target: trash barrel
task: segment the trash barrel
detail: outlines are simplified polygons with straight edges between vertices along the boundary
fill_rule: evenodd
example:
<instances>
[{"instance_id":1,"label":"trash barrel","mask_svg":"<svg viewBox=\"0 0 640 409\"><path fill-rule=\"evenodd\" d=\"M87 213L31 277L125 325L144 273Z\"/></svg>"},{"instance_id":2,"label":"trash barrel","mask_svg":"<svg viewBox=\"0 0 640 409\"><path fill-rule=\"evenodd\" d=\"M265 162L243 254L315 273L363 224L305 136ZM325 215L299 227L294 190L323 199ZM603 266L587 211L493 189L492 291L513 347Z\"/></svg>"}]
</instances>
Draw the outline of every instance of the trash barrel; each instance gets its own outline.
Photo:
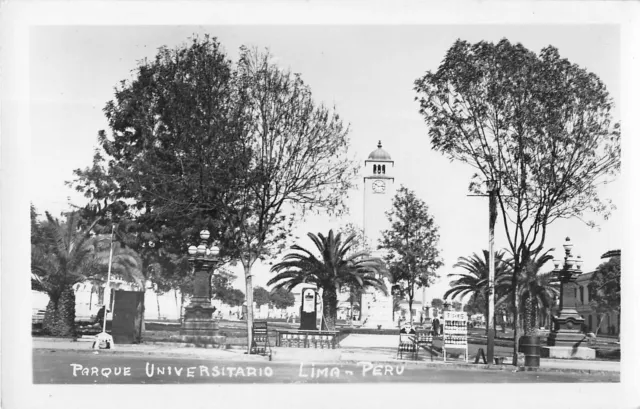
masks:
<instances>
[{"instance_id":1,"label":"trash barrel","mask_svg":"<svg viewBox=\"0 0 640 409\"><path fill-rule=\"evenodd\" d=\"M541 344L539 336L522 336L520 339L520 352L524 353L525 357L524 366L529 367L540 367L540 362Z\"/></svg>"}]
</instances>

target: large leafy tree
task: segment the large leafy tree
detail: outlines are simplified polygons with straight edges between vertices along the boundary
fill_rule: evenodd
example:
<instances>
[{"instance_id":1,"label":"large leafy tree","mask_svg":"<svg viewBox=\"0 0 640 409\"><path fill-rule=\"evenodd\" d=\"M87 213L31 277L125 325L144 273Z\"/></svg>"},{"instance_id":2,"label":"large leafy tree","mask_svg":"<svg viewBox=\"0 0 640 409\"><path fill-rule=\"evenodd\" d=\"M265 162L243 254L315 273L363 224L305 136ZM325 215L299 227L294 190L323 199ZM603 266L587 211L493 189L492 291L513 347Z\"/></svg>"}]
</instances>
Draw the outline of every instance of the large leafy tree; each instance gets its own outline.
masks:
<instances>
[{"instance_id":1,"label":"large leafy tree","mask_svg":"<svg viewBox=\"0 0 640 409\"><path fill-rule=\"evenodd\" d=\"M241 290L233 288L229 292L228 299L227 297L227 302L230 306L234 307L238 307L242 305L245 301L245 296L243 292Z\"/></svg>"},{"instance_id":2,"label":"large leafy tree","mask_svg":"<svg viewBox=\"0 0 640 409\"><path fill-rule=\"evenodd\" d=\"M611 113L613 102L603 82L595 75L561 57L555 47L547 46L538 55L519 44L513 44L505 39L496 44L484 41L474 44L459 40L454 43L435 72L428 72L414 82L421 113L428 124L432 147L450 158L470 165L477 170L469 189L474 193L483 194L481 181L496 180L502 185L497 198L504 222L508 244L513 256L512 292L515 322L519 314L518 278L527 261L524 253L535 254L543 250L548 225L559 218L584 217L586 213L608 213L609 205L599 197L597 186L611 179L620 169L620 134L618 124L614 124ZM514 336L513 363L517 363L517 341L520 335L517 326Z\"/></svg>"},{"instance_id":3,"label":"large leafy tree","mask_svg":"<svg viewBox=\"0 0 640 409\"><path fill-rule=\"evenodd\" d=\"M295 303L295 296L291 292L281 288L271 290L270 295L271 302L274 307L278 309L285 309L294 305Z\"/></svg>"},{"instance_id":4,"label":"large leafy tree","mask_svg":"<svg viewBox=\"0 0 640 409\"><path fill-rule=\"evenodd\" d=\"M149 266L154 266L154 277L185 277L184 252L201 228L208 227L213 238L221 243L221 255L241 263L244 268L248 309L248 338L252 339L252 268L256 261L266 258L284 246L295 217L312 209L339 212L357 166L347 157L348 129L335 112L314 101L310 89L298 75L281 69L274 64L269 54L243 48L237 65L229 61L216 39L194 39L190 45L174 49L162 47L154 60L141 62L132 81L122 83L105 109L111 131L110 137L103 132L98 136L102 150L97 154L92 168L76 172L75 186L91 199L91 209L118 208L123 217L136 221L138 245Z\"/></svg>"},{"instance_id":5,"label":"large leafy tree","mask_svg":"<svg viewBox=\"0 0 640 409\"><path fill-rule=\"evenodd\" d=\"M244 269L248 309L247 317L249 345L253 318L252 303L253 299L252 268L257 260L266 258L285 247L291 228L297 217L312 209L339 214L345 209L343 199L351 186L358 166L347 154L349 142L348 129L335 111L315 102L310 87L304 83L301 76L275 66L270 53L242 47L238 68L238 92L242 107L243 130L242 151L251 153L247 163L243 165L235 206L228 209L224 218L234 230L233 240L240 253L239 259Z\"/></svg>"},{"instance_id":6,"label":"large leafy tree","mask_svg":"<svg viewBox=\"0 0 640 409\"><path fill-rule=\"evenodd\" d=\"M444 301L442 299L438 298L434 298L431 302L431 307L437 310L441 310L442 309L444 305Z\"/></svg>"},{"instance_id":7,"label":"large leafy tree","mask_svg":"<svg viewBox=\"0 0 640 409\"><path fill-rule=\"evenodd\" d=\"M621 274L621 256L619 250L607 261L598 266L592 276L589 285L591 307L597 312L600 317L599 324L603 321L602 318L606 313L620 312L621 300L620 286Z\"/></svg>"},{"instance_id":8,"label":"large leafy tree","mask_svg":"<svg viewBox=\"0 0 640 409\"><path fill-rule=\"evenodd\" d=\"M62 221L46 213L46 221L38 222L36 218L32 217L31 273L32 289L46 293L49 297L49 302L46 308L43 326L44 332L57 336L75 336L75 293L73 288L75 284L88 281L97 285L104 284L109 266L109 257L111 241L109 236L92 234L91 228L85 229L79 228L80 216L75 211L66 215L66 220ZM144 279L140 271L142 263L136 253L123 249L116 245L112 256L112 275L123 280L143 287Z\"/></svg>"},{"instance_id":9,"label":"large leafy tree","mask_svg":"<svg viewBox=\"0 0 640 409\"><path fill-rule=\"evenodd\" d=\"M315 245L315 250L308 250L298 245L293 245L290 252L283 257L282 261L274 265L270 270L277 275L267 282L274 289L283 288L290 291L298 285L303 283L312 284L322 291L323 315L323 327L330 330L334 330L337 317L337 294L340 288L352 286L359 286L363 288L375 287L386 294L386 287L383 279L377 277L386 274L386 269L380 259L369 257L366 252L351 253L354 238L353 234L343 239L341 233L335 234L331 229L326 237L321 234L315 235L309 232L308 236Z\"/></svg>"},{"instance_id":10,"label":"large leafy tree","mask_svg":"<svg viewBox=\"0 0 640 409\"><path fill-rule=\"evenodd\" d=\"M487 302L484 293L474 298L470 297L466 304L464 305L463 310L471 315L476 314L481 314L487 317Z\"/></svg>"},{"instance_id":11,"label":"large leafy tree","mask_svg":"<svg viewBox=\"0 0 640 409\"><path fill-rule=\"evenodd\" d=\"M242 126L238 126L241 108L236 102L237 90L233 67L216 40L207 37L193 39L191 44L175 49L161 46L155 59L140 61L132 79L121 82L115 90L114 100L108 102L104 110L111 132L99 131L99 146L91 167L74 171L76 178L70 184L85 194L89 202L83 210L89 220L112 212L111 222L117 221L119 236L142 255L146 274L163 292L172 287L187 289L190 282L185 249L196 241L201 228L209 228L214 239L221 241L223 255L235 255L234 250L224 239L227 226L221 219L221 209L234 203L234 193L238 179L232 176L246 164L249 153L241 150Z\"/></svg>"},{"instance_id":12,"label":"large leafy tree","mask_svg":"<svg viewBox=\"0 0 640 409\"><path fill-rule=\"evenodd\" d=\"M237 295L232 285L237 276L225 268L220 268L211 278L211 286L212 298L219 300L223 303L229 305L234 306L236 305ZM242 301L244 303L244 297Z\"/></svg>"},{"instance_id":13,"label":"large leafy tree","mask_svg":"<svg viewBox=\"0 0 640 409\"><path fill-rule=\"evenodd\" d=\"M271 301L270 299L270 295L269 291L262 287L259 286L254 288L254 290L253 299L257 306L259 307L263 305L270 305Z\"/></svg>"},{"instance_id":14,"label":"large leafy tree","mask_svg":"<svg viewBox=\"0 0 640 409\"><path fill-rule=\"evenodd\" d=\"M416 289L427 287L437 278L436 270L443 265L439 253L438 245L439 237L438 228L424 201L418 198L413 191L401 185L392 201L392 208L386 214L390 224L390 228L382 233L379 248L384 249L387 253L384 258L388 266L394 291L398 296L408 299L409 311L412 311ZM413 324L413 314L410 313L410 323Z\"/></svg>"}]
</instances>

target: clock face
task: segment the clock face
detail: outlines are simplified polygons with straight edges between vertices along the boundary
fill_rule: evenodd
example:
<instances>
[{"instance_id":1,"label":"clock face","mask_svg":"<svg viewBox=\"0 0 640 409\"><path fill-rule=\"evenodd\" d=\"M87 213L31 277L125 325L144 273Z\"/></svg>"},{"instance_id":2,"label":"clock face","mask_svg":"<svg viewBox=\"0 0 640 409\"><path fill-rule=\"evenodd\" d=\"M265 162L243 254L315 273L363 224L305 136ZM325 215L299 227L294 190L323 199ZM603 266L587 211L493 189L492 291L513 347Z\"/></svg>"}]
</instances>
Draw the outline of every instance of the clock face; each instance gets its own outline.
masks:
<instances>
[{"instance_id":1,"label":"clock face","mask_svg":"<svg viewBox=\"0 0 640 409\"><path fill-rule=\"evenodd\" d=\"M378 193L384 193L386 188L385 182L381 180L377 180L372 183L373 191L373 192Z\"/></svg>"}]
</instances>

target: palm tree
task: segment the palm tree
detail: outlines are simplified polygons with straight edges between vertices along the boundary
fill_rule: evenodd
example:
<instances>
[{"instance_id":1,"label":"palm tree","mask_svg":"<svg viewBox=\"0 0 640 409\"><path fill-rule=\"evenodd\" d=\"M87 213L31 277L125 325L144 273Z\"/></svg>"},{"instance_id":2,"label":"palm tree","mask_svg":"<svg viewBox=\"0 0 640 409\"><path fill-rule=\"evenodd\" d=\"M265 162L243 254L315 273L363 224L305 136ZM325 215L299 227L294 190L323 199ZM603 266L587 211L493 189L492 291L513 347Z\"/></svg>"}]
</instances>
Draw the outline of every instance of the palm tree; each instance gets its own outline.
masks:
<instances>
[{"instance_id":1,"label":"palm tree","mask_svg":"<svg viewBox=\"0 0 640 409\"><path fill-rule=\"evenodd\" d=\"M31 256L31 272L32 290L48 293L49 299L43 322L43 332L58 336L75 336L75 301L74 284L87 281L97 283L103 282L107 274L108 264L109 236L91 236L92 225L84 230L79 228L80 217L76 211L68 214L64 224L46 212L47 220L34 227L38 236L37 240L33 240ZM140 270L141 264L139 257L133 255L130 250L114 251L112 274L120 276L123 280L140 284L143 280Z\"/></svg>"},{"instance_id":2,"label":"palm tree","mask_svg":"<svg viewBox=\"0 0 640 409\"><path fill-rule=\"evenodd\" d=\"M336 236L331 229L328 236L307 234L315 245L317 252L311 251L297 245L290 247L294 252L285 255L282 261L274 265L270 270L278 274L270 280L266 285L274 285L272 291L281 288L291 291L296 286L304 283L315 284L318 289L322 289L323 319L322 327L329 330L334 330L337 317L337 293L340 288L377 288L386 294L386 287L383 280L377 277L378 274L387 274L386 269L380 259L370 257L366 252L349 252L354 244L355 235L351 234L344 240L339 232Z\"/></svg>"},{"instance_id":3,"label":"palm tree","mask_svg":"<svg viewBox=\"0 0 640 409\"><path fill-rule=\"evenodd\" d=\"M518 293L520 301L520 311L524 311L522 318L525 335L534 335L539 325L540 316L545 314L553 307L554 301L559 295L560 290L552 272L544 273L539 272L545 264L554 259L550 253L555 249L550 249L541 255L524 252L525 262L521 271L518 277ZM504 295L503 300L509 299L509 295Z\"/></svg>"},{"instance_id":4,"label":"palm tree","mask_svg":"<svg viewBox=\"0 0 640 409\"><path fill-rule=\"evenodd\" d=\"M471 303L475 303L480 298L488 302L489 266L489 251L483 250L484 259L475 253L470 257L460 257L454 267L458 267L467 270L463 273L456 273L448 274L448 277L459 277L450 283L451 288L445 292L443 299L461 297L471 294ZM504 260L504 252L500 251L495 253L495 283L494 288L498 300L501 294L508 290L509 279L511 272L511 268L508 263ZM485 312L486 322L489 323L488 308L485 308ZM494 321L494 331L495 329L495 319ZM495 305L499 305L498 301Z\"/></svg>"}]
</instances>

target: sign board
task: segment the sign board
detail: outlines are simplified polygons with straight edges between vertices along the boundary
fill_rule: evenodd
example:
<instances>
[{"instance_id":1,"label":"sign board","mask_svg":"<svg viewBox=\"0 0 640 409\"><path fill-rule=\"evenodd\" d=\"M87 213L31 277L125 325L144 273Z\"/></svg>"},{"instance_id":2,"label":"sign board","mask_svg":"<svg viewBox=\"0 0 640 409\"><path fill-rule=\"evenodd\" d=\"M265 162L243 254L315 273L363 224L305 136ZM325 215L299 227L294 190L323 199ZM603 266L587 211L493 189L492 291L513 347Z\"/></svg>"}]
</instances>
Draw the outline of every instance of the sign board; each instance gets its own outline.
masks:
<instances>
[{"instance_id":1,"label":"sign board","mask_svg":"<svg viewBox=\"0 0 640 409\"><path fill-rule=\"evenodd\" d=\"M316 299L315 290L309 288L302 291L302 306L303 312L308 313L312 313L316 311Z\"/></svg>"},{"instance_id":2,"label":"sign board","mask_svg":"<svg viewBox=\"0 0 640 409\"><path fill-rule=\"evenodd\" d=\"M301 296L300 319L300 330L317 330L316 323L317 316L316 307L316 302L317 296L315 288L306 288L302 290Z\"/></svg>"},{"instance_id":3,"label":"sign board","mask_svg":"<svg viewBox=\"0 0 640 409\"><path fill-rule=\"evenodd\" d=\"M467 315L465 312L445 311L443 317L443 322L441 323L443 326L443 350L444 360L446 361L447 350L456 349L464 349L465 361L468 360L467 326Z\"/></svg>"}]
</instances>

